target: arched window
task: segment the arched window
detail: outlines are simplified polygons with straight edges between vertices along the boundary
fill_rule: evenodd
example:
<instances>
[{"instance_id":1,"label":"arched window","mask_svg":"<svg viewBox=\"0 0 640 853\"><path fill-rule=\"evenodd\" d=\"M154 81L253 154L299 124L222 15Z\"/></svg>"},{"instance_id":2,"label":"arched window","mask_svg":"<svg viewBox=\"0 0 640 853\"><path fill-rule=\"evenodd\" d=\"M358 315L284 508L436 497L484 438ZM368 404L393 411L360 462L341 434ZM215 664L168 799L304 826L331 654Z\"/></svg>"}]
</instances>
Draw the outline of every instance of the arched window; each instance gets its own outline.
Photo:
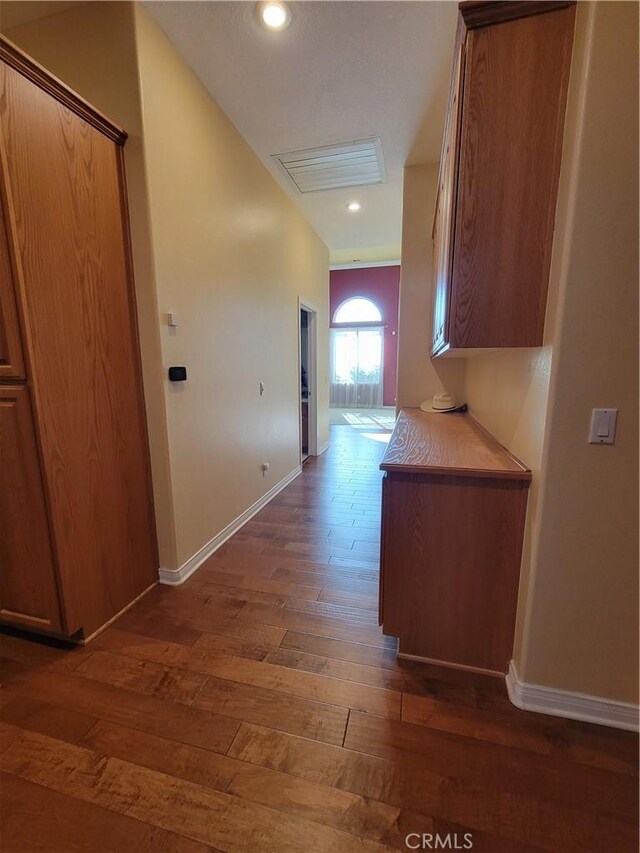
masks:
<instances>
[{"instance_id":1,"label":"arched window","mask_svg":"<svg viewBox=\"0 0 640 853\"><path fill-rule=\"evenodd\" d=\"M331 332L330 352L331 356L330 405L337 407L378 407L382 405L383 357L383 327L381 314L375 303L363 296L346 299L335 311Z\"/></svg>"},{"instance_id":2,"label":"arched window","mask_svg":"<svg viewBox=\"0 0 640 853\"><path fill-rule=\"evenodd\" d=\"M369 299L361 297L355 297L346 300L338 307L334 315L333 321L337 324L353 325L359 323L380 323L382 319L380 312L376 305Z\"/></svg>"}]
</instances>

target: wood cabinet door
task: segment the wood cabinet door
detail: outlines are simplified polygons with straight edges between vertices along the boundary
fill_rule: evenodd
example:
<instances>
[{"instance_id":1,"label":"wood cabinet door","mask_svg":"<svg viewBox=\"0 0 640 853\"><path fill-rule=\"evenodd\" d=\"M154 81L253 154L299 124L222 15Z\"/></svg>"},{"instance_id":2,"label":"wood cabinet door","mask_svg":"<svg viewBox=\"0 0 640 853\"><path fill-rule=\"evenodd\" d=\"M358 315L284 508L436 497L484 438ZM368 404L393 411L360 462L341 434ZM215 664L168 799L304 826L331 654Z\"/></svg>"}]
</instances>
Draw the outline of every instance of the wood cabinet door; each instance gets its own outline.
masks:
<instances>
[{"instance_id":1,"label":"wood cabinet door","mask_svg":"<svg viewBox=\"0 0 640 853\"><path fill-rule=\"evenodd\" d=\"M47 516L45 505L40 467L28 390L25 386L0 386L0 620L43 630L60 632L61 628L58 598Z\"/></svg>"},{"instance_id":2,"label":"wood cabinet door","mask_svg":"<svg viewBox=\"0 0 640 853\"><path fill-rule=\"evenodd\" d=\"M30 366L35 417L41 439L42 458L68 630L91 634L158 580L158 566L135 303L132 278L121 147L90 122L9 65L0 63L0 125L9 201L16 227L15 241L21 265L20 294Z\"/></svg>"},{"instance_id":3,"label":"wood cabinet door","mask_svg":"<svg viewBox=\"0 0 640 853\"><path fill-rule=\"evenodd\" d=\"M25 374L15 299L11 259L9 253L9 242L3 209L0 203L0 378L24 378Z\"/></svg>"},{"instance_id":4,"label":"wood cabinet door","mask_svg":"<svg viewBox=\"0 0 640 853\"><path fill-rule=\"evenodd\" d=\"M570 64L575 10L573 6L470 30L467 37L453 262L448 343L457 348L510 347L538 346L542 344L562 144L567 84Z\"/></svg>"}]
</instances>

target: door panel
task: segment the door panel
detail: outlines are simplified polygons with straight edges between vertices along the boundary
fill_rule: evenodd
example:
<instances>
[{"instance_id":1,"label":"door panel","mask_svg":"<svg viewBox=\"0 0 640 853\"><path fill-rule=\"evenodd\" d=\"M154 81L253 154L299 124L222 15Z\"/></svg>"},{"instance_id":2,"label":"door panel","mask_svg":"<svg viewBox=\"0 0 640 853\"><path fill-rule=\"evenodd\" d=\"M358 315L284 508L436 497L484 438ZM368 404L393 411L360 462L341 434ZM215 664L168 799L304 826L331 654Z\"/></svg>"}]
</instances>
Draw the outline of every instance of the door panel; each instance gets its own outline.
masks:
<instances>
[{"instance_id":1,"label":"door panel","mask_svg":"<svg viewBox=\"0 0 640 853\"><path fill-rule=\"evenodd\" d=\"M11 261L9 253L9 244L2 205L0 205L0 378L24 378L25 374L16 308Z\"/></svg>"},{"instance_id":2,"label":"door panel","mask_svg":"<svg viewBox=\"0 0 640 853\"><path fill-rule=\"evenodd\" d=\"M28 391L25 386L0 386L0 470L2 474L2 487L0 491L0 620L47 630L61 631L59 606L40 468Z\"/></svg>"}]
</instances>

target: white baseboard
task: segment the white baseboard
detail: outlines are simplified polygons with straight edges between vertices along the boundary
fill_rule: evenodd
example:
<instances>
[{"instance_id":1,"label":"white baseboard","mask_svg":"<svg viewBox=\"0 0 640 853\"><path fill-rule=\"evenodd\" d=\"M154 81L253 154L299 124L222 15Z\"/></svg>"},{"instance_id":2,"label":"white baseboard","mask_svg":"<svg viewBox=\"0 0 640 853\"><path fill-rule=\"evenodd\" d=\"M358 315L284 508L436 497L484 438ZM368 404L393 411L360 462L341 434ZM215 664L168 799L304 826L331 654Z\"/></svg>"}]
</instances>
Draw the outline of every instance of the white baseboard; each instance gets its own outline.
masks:
<instances>
[{"instance_id":1,"label":"white baseboard","mask_svg":"<svg viewBox=\"0 0 640 853\"><path fill-rule=\"evenodd\" d=\"M521 709L633 731L638 731L640 710L637 705L604 699L600 697L527 683L520 680L512 660L506 677L506 681L509 697L512 703Z\"/></svg>"},{"instance_id":2,"label":"white baseboard","mask_svg":"<svg viewBox=\"0 0 640 853\"><path fill-rule=\"evenodd\" d=\"M329 447L329 441L327 441L318 448L317 456L318 455L319 456L325 452Z\"/></svg>"},{"instance_id":3,"label":"white baseboard","mask_svg":"<svg viewBox=\"0 0 640 853\"><path fill-rule=\"evenodd\" d=\"M180 585L197 570L202 563L217 550L281 491L299 475L303 469L299 465L257 501L208 542L181 566L177 569L171 569L159 568L160 583L168 585Z\"/></svg>"}]
</instances>

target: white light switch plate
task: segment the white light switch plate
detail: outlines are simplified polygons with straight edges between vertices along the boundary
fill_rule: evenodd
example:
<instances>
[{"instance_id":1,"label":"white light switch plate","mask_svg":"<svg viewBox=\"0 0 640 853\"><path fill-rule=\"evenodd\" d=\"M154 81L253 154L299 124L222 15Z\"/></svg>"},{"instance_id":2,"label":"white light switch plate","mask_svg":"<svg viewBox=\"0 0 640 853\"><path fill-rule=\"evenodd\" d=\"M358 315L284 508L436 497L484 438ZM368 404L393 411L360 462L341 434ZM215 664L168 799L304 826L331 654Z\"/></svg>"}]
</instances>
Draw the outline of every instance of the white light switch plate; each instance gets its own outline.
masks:
<instances>
[{"instance_id":1,"label":"white light switch plate","mask_svg":"<svg viewBox=\"0 0 640 853\"><path fill-rule=\"evenodd\" d=\"M593 409L592 413L589 437L589 443L598 444L614 444L618 411L619 410L610 408L608 409Z\"/></svg>"}]
</instances>

